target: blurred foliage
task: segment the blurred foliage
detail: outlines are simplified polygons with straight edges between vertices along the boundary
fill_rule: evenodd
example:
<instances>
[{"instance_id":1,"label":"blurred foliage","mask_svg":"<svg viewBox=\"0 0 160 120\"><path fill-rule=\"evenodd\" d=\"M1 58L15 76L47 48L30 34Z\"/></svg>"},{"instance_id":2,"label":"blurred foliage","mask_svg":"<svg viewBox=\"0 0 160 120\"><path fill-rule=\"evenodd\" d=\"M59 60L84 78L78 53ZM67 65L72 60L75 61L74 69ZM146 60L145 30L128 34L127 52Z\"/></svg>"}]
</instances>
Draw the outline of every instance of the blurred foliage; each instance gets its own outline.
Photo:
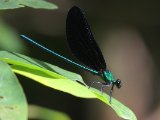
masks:
<instances>
[{"instance_id":1,"label":"blurred foliage","mask_svg":"<svg viewBox=\"0 0 160 120\"><path fill-rule=\"evenodd\" d=\"M0 120L26 120L27 118L27 112L28 114L27 106L27 102L23 91L20 84L19 83L16 76L15 75L12 71L10 67L4 62L0 61L0 94Z\"/></svg>"},{"instance_id":2,"label":"blurred foliage","mask_svg":"<svg viewBox=\"0 0 160 120\"><path fill-rule=\"evenodd\" d=\"M0 37L0 48L4 50L5 48L5 50L14 51L20 52L25 51L25 47L20 40L18 35L17 34L15 30L14 30L9 26L2 20L0 18L0 34L1 32Z\"/></svg>"},{"instance_id":3,"label":"blurred foliage","mask_svg":"<svg viewBox=\"0 0 160 120\"><path fill-rule=\"evenodd\" d=\"M23 52L25 51L25 47L22 43L19 38L19 36L16 31L17 30L15 30L8 25L3 21L1 15L0 18L0 34L1 32L0 39L0 49L6 50L10 51ZM1 0L0 3L0 10L3 10L19 8L27 6L28 7L41 9L39 8L43 9L56 9L58 8L55 4L47 2L43 0ZM5 15L5 12L4 13Z\"/></svg>"},{"instance_id":4,"label":"blurred foliage","mask_svg":"<svg viewBox=\"0 0 160 120\"><path fill-rule=\"evenodd\" d=\"M27 7L36 8L51 9L56 9L58 8L55 4L47 2L48 1L42 0L1 0L0 3L0 9L3 10L8 9L12 9L19 8L27 6Z\"/></svg>"},{"instance_id":5,"label":"blurred foliage","mask_svg":"<svg viewBox=\"0 0 160 120\"><path fill-rule=\"evenodd\" d=\"M64 113L59 111L53 110L46 108L35 105L29 105L29 118L32 119L48 120L71 120L71 119L68 115Z\"/></svg>"}]
</instances>

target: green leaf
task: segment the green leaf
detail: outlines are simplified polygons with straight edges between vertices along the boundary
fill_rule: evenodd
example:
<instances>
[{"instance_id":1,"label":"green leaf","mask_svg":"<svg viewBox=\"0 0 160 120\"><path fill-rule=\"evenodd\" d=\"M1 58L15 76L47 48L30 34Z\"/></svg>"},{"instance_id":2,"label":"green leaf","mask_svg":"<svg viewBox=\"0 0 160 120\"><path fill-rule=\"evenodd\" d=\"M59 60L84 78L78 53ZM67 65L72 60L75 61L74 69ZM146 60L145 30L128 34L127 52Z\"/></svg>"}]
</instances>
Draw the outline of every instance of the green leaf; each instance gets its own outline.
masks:
<instances>
[{"instance_id":1,"label":"green leaf","mask_svg":"<svg viewBox=\"0 0 160 120\"><path fill-rule=\"evenodd\" d=\"M54 110L53 110L46 108L34 105L29 105L29 118L32 119L48 120L71 120L71 118L66 114L65 113Z\"/></svg>"},{"instance_id":2,"label":"green leaf","mask_svg":"<svg viewBox=\"0 0 160 120\"><path fill-rule=\"evenodd\" d=\"M29 66L36 69L37 67L39 70L39 66L40 68L44 68L50 71L54 71L51 73L56 72L58 74L60 74L69 79L75 81L77 81L85 85L86 85L83 80L81 76L75 73L68 71L65 70L59 67L52 65L48 63L39 61L40 60L33 59L29 57L16 53L11 52L1 51L0 54L0 58L8 58L8 60L13 60L17 62L16 64L24 66L27 64L28 68Z\"/></svg>"},{"instance_id":3,"label":"green leaf","mask_svg":"<svg viewBox=\"0 0 160 120\"><path fill-rule=\"evenodd\" d=\"M103 96L99 90L92 88L91 88L93 92L94 92L97 97L97 99L101 100L102 101L108 105L113 109L114 109L118 116L124 119L131 120L137 120L137 119L133 111L128 108L128 107L124 105L114 98L112 96L112 103L110 104L108 100L109 100L109 96L108 95L103 93Z\"/></svg>"},{"instance_id":4,"label":"green leaf","mask_svg":"<svg viewBox=\"0 0 160 120\"><path fill-rule=\"evenodd\" d=\"M27 106L26 98L25 97L22 89L16 77L12 71L11 70L9 66L4 62L0 61L0 120L27 120L28 113Z\"/></svg>"},{"instance_id":5,"label":"green leaf","mask_svg":"<svg viewBox=\"0 0 160 120\"><path fill-rule=\"evenodd\" d=\"M34 8L38 8L49 9L57 9L58 8L55 4L47 2L43 0L25 0L20 4L24 4L22 5Z\"/></svg>"},{"instance_id":6,"label":"green leaf","mask_svg":"<svg viewBox=\"0 0 160 120\"><path fill-rule=\"evenodd\" d=\"M0 0L0 9L3 9L1 10L6 9L12 9L19 8L27 6L32 8L36 8L37 10L37 8L46 9L56 9L58 8L55 4L48 2L44 0Z\"/></svg>"},{"instance_id":7,"label":"green leaf","mask_svg":"<svg viewBox=\"0 0 160 120\"><path fill-rule=\"evenodd\" d=\"M1 10L6 9L13 9L17 8L24 7L23 5L19 4L18 0L1 0L0 3L0 8Z\"/></svg>"},{"instance_id":8,"label":"green leaf","mask_svg":"<svg viewBox=\"0 0 160 120\"><path fill-rule=\"evenodd\" d=\"M16 55L20 55L15 53L10 54L6 52L2 51L4 52L0 52L0 58L7 62L7 63L11 64L12 70L16 73L27 77L49 87L71 94L78 97L85 98L96 98L100 100L114 109L117 114L121 117L125 119L133 120L137 120L136 116L135 115L132 111L117 100L113 98L112 99L112 104L109 103L109 97L106 93L102 94L101 93L100 91L93 88L90 89L89 90L87 85L83 85L76 82L76 81L66 77L59 74L55 73L56 69L53 71L47 70L45 66L34 60L30 58L33 62L25 62L21 59L25 57L28 60L29 57L23 56L20 57ZM14 54L16 56L14 57L19 57L20 60L17 59L19 58L13 59ZM45 61L44 64L46 65ZM76 78L79 79L79 77Z\"/></svg>"}]
</instances>

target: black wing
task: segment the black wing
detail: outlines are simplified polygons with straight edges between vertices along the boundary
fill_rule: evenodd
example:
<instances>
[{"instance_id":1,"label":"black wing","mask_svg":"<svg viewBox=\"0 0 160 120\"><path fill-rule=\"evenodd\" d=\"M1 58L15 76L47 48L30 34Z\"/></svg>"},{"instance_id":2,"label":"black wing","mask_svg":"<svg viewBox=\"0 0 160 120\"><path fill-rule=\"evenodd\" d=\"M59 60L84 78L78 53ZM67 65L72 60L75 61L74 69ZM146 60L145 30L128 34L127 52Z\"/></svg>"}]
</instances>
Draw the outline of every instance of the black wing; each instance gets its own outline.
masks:
<instances>
[{"instance_id":1,"label":"black wing","mask_svg":"<svg viewBox=\"0 0 160 120\"><path fill-rule=\"evenodd\" d=\"M106 69L106 64L101 51L94 39L94 38L90 29L90 27L87 22L86 18L85 18L83 13L80 8L79 8L75 6L71 8L68 13L66 23L66 30L67 38L70 48L72 52L80 62L81 62L85 65L95 70L100 71Z\"/></svg>"}]
</instances>

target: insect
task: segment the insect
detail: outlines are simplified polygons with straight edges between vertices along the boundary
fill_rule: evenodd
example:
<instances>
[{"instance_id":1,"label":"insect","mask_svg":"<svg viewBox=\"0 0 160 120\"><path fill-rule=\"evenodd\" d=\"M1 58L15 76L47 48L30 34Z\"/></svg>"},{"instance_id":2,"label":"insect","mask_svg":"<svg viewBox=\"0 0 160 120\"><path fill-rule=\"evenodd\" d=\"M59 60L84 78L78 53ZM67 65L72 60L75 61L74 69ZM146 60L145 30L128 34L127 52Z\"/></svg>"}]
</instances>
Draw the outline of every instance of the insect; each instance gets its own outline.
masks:
<instances>
[{"instance_id":1,"label":"insect","mask_svg":"<svg viewBox=\"0 0 160 120\"><path fill-rule=\"evenodd\" d=\"M109 102L111 103L111 99L114 86L118 87L116 88L121 88L121 80L119 79L115 79L115 78L112 72L108 69L105 61L101 51L96 42L93 36L89 25L85 17L83 12L79 7L75 6L73 6L69 11L67 16L66 23L66 30L67 40L70 48L75 57L81 62L79 63L75 62L61 55L56 52L45 47L26 36L25 35L21 35L22 38L29 41L37 46L54 55L65 60L66 61L76 66L85 70L89 71L89 72L99 76L103 79L104 83L100 82L95 82L97 81L92 82L91 86L96 83L99 84L101 84L101 91L103 94L103 88L107 86L111 87L110 92L110 98Z\"/></svg>"}]
</instances>

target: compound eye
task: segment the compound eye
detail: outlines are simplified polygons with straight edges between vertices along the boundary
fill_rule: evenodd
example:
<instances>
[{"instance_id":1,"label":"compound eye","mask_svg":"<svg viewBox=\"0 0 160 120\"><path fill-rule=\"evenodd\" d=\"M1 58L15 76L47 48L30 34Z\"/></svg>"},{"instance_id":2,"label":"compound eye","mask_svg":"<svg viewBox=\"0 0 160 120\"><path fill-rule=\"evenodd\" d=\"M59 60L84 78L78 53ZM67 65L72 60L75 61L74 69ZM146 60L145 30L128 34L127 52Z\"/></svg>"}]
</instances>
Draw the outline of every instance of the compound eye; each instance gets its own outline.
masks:
<instances>
[{"instance_id":1,"label":"compound eye","mask_svg":"<svg viewBox=\"0 0 160 120\"><path fill-rule=\"evenodd\" d=\"M118 79L117 78L116 83L117 88L121 88L121 81L122 80Z\"/></svg>"}]
</instances>

